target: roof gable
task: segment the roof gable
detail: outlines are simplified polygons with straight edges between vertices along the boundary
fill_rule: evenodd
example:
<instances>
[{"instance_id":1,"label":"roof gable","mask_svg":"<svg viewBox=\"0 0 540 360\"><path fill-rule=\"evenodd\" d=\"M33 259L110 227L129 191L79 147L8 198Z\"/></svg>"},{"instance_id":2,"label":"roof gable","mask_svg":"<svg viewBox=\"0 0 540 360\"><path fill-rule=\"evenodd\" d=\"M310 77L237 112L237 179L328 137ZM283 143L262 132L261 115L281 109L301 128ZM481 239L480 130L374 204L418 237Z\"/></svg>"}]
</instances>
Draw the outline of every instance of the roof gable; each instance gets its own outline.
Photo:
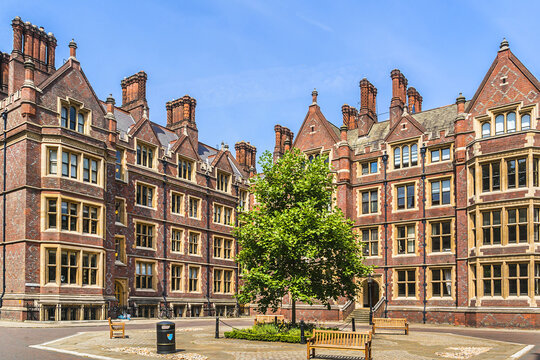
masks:
<instances>
[{"instance_id":1,"label":"roof gable","mask_svg":"<svg viewBox=\"0 0 540 360\"><path fill-rule=\"evenodd\" d=\"M408 113L404 113L404 115L393 126L389 131L385 138L385 142L392 142L410 138L417 137L423 135L426 131L425 127L422 125L410 115Z\"/></svg>"},{"instance_id":2,"label":"roof gable","mask_svg":"<svg viewBox=\"0 0 540 360\"><path fill-rule=\"evenodd\" d=\"M185 156L194 159L200 159L198 152L189 137L185 135L183 135L175 142L170 151L176 152L177 154Z\"/></svg>"},{"instance_id":3,"label":"roof gable","mask_svg":"<svg viewBox=\"0 0 540 360\"><path fill-rule=\"evenodd\" d=\"M310 106L305 118L294 141L292 146L303 151L310 149L314 143L318 144L327 148L332 147L335 143L339 142L339 137L335 130L333 125L328 122L328 121L322 113L318 105L315 104Z\"/></svg>"},{"instance_id":4,"label":"roof gable","mask_svg":"<svg viewBox=\"0 0 540 360\"><path fill-rule=\"evenodd\" d=\"M494 106L518 101L522 101L526 104L537 102L540 100L540 83L509 49L500 50L485 76L468 106L466 112L476 115L485 113L486 110Z\"/></svg>"},{"instance_id":5,"label":"roof gable","mask_svg":"<svg viewBox=\"0 0 540 360\"><path fill-rule=\"evenodd\" d=\"M161 145L161 143L150 121L145 118L143 118L138 122L130 129L129 134L130 135L137 138L154 145L159 146Z\"/></svg>"}]
</instances>

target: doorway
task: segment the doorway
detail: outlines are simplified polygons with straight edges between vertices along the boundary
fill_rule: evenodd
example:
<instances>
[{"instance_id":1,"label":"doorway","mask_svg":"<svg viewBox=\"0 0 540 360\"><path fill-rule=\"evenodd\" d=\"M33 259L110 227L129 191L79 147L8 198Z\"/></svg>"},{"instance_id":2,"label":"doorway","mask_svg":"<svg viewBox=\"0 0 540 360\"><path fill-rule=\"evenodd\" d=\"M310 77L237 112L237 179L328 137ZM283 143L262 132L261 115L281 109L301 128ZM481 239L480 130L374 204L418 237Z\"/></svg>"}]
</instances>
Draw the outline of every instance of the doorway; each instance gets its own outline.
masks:
<instances>
[{"instance_id":1,"label":"doorway","mask_svg":"<svg viewBox=\"0 0 540 360\"><path fill-rule=\"evenodd\" d=\"M380 298L379 283L376 281L374 279L371 285L371 306L375 306L375 305L379 300ZM363 298L363 302L362 306L365 308L369 308L370 303L369 294L369 284L367 280L365 280L362 287Z\"/></svg>"}]
</instances>

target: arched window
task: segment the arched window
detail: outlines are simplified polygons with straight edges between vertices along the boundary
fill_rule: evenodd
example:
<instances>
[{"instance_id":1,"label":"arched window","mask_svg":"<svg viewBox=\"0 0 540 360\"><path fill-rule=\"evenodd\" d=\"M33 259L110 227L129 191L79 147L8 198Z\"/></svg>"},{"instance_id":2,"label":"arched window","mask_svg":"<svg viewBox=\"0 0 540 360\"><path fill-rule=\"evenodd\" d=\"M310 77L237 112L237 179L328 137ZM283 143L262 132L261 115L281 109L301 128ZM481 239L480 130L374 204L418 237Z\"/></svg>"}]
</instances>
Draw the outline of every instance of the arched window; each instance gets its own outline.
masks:
<instances>
[{"instance_id":1,"label":"arched window","mask_svg":"<svg viewBox=\"0 0 540 360\"><path fill-rule=\"evenodd\" d=\"M490 136L491 134L491 126L490 122L486 122L482 124L482 137L485 138Z\"/></svg>"},{"instance_id":2,"label":"arched window","mask_svg":"<svg viewBox=\"0 0 540 360\"><path fill-rule=\"evenodd\" d=\"M515 112L511 112L506 115L507 125L507 132L515 132L516 130L516 116Z\"/></svg>"},{"instance_id":3,"label":"arched window","mask_svg":"<svg viewBox=\"0 0 540 360\"><path fill-rule=\"evenodd\" d=\"M408 167L409 165L409 146L405 146L402 148L403 160L403 167Z\"/></svg>"},{"instance_id":4,"label":"arched window","mask_svg":"<svg viewBox=\"0 0 540 360\"><path fill-rule=\"evenodd\" d=\"M505 133L504 132L504 115L501 114L497 116L495 120L495 133L496 135Z\"/></svg>"},{"instance_id":5,"label":"arched window","mask_svg":"<svg viewBox=\"0 0 540 360\"><path fill-rule=\"evenodd\" d=\"M413 144L411 147L411 166L415 166L417 165L418 157L417 148L417 144Z\"/></svg>"},{"instance_id":6,"label":"arched window","mask_svg":"<svg viewBox=\"0 0 540 360\"><path fill-rule=\"evenodd\" d=\"M400 152L400 148L398 147L397 146L394 150L394 168L396 169L400 168L401 161Z\"/></svg>"},{"instance_id":7,"label":"arched window","mask_svg":"<svg viewBox=\"0 0 540 360\"><path fill-rule=\"evenodd\" d=\"M61 126L63 127L67 127L68 116L68 112L66 107L62 107L61 110Z\"/></svg>"},{"instance_id":8,"label":"arched window","mask_svg":"<svg viewBox=\"0 0 540 360\"><path fill-rule=\"evenodd\" d=\"M85 123L84 119L84 115L80 113L78 115L78 127L77 131L81 133L84 133L84 123Z\"/></svg>"},{"instance_id":9,"label":"arched window","mask_svg":"<svg viewBox=\"0 0 540 360\"><path fill-rule=\"evenodd\" d=\"M525 114L521 116L521 130L526 130L530 129L531 124L530 123L530 114Z\"/></svg>"},{"instance_id":10,"label":"arched window","mask_svg":"<svg viewBox=\"0 0 540 360\"><path fill-rule=\"evenodd\" d=\"M77 113L76 109L72 106L70 108L69 128L70 129L72 130L76 130L76 121Z\"/></svg>"}]
</instances>

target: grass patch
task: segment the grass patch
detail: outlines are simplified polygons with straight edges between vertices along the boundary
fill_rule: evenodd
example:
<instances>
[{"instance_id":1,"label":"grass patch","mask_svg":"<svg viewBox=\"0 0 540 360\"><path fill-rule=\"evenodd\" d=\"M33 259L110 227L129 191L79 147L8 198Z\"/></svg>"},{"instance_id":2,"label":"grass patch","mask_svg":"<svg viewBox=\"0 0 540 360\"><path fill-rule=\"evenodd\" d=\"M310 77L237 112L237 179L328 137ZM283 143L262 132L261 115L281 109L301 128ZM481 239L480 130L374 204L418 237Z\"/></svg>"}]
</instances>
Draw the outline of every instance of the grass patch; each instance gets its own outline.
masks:
<instances>
[{"instance_id":1,"label":"grass patch","mask_svg":"<svg viewBox=\"0 0 540 360\"><path fill-rule=\"evenodd\" d=\"M294 325L290 324L276 325L272 323L270 324L262 324L254 325L253 327L244 329L234 329L231 331L224 333L225 338L241 339L257 341L282 342L289 343L300 343L300 337L301 331L298 324ZM304 334L306 339L312 336L312 331L315 327L315 324L306 323ZM320 328L318 329L333 330L338 330L334 328Z\"/></svg>"}]
</instances>

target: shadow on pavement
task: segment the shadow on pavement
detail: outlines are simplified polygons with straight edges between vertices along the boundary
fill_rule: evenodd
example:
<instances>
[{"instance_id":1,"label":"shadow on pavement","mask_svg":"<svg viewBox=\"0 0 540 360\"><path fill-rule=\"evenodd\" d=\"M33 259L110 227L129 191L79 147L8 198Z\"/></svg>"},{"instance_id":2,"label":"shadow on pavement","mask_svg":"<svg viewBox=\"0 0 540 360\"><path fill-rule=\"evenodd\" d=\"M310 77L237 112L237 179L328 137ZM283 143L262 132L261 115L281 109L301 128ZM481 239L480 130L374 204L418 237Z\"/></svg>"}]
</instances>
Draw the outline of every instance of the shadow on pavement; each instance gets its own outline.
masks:
<instances>
[{"instance_id":1,"label":"shadow on pavement","mask_svg":"<svg viewBox=\"0 0 540 360\"><path fill-rule=\"evenodd\" d=\"M316 355L313 359L318 359L337 360L364 360L364 357L351 356L335 355Z\"/></svg>"}]
</instances>

